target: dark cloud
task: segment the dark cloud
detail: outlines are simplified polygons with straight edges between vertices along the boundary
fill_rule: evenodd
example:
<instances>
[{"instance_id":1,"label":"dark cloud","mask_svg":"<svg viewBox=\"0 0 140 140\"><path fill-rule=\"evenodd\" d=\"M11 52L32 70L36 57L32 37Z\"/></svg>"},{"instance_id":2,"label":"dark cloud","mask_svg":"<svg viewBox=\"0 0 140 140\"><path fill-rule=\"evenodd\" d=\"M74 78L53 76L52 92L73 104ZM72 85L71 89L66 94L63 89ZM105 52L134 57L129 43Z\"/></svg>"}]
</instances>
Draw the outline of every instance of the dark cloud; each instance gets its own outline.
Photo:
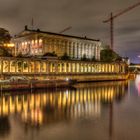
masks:
<instances>
[{"instance_id":1,"label":"dark cloud","mask_svg":"<svg viewBox=\"0 0 140 140\"><path fill-rule=\"evenodd\" d=\"M123 0L65 0L0 0L0 27L4 27L10 31L14 35L23 30L25 24L26 25L31 26L31 19L34 18L34 28L39 28L47 31L58 32L64 29L65 27L72 26L72 29L66 32L66 34L69 34L81 36L86 36L97 39L99 38L106 43L109 43L110 37L109 39L110 28L108 23L104 24L102 21L109 17L109 13L113 11L115 14L125 8L139 1L137 0ZM115 36L115 50L122 55L126 55L130 56L132 60L136 60L136 56L140 53L139 49L140 43L139 39L140 37L140 19L139 15L140 11L140 6L115 19L114 27L115 31L114 30Z\"/></svg>"}]
</instances>

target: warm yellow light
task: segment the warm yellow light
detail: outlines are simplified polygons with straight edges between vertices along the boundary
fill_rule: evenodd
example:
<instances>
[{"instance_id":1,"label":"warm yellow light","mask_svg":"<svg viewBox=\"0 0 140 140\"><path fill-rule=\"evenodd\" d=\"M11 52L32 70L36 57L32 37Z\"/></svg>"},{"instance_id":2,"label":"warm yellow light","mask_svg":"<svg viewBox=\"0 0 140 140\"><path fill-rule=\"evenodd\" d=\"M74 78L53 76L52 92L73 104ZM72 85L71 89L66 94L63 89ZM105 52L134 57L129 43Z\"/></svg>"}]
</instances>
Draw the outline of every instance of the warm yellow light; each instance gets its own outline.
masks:
<instances>
[{"instance_id":1,"label":"warm yellow light","mask_svg":"<svg viewBox=\"0 0 140 140\"><path fill-rule=\"evenodd\" d=\"M8 43L10 44L4 44L4 46L8 47L12 47L16 46L12 43Z\"/></svg>"},{"instance_id":2,"label":"warm yellow light","mask_svg":"<svg viewBox=\"0 0 140 140\"><path fill-rule=\"evenodd\" d=\"M38 42L38 40L35 40L36 45Z\"/></svg>"},{"instance_id":3,"label":"warm yellow light","mask_svg":"<svg viewBox=\"0 0 140 140\"><path fill-rule=\"evenodd\" d=\"M42 39L39 39L39 43L42 43Z\"/></svg>"},{"instance_id":4,"label":"warm yellow light","mask_svg":"<svg viewBox=\"0 0 140 140\"><path fill-rule=\"evenodd\" d=\"M16 46L12 43L8 44L9 47L13 47Z\"/></svg>"}]
</instances>

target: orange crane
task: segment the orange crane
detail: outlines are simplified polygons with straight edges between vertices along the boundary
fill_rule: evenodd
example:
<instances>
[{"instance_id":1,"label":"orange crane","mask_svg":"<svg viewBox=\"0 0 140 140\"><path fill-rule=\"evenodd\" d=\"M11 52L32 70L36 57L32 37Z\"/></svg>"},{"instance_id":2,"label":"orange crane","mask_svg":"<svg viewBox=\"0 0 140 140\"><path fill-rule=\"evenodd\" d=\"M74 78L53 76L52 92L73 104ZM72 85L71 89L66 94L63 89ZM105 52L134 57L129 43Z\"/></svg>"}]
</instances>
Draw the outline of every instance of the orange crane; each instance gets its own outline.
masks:
<instances>
[{"instance_id":1,"label":"orange crane","mask_svg":"<svg viewBox=\"0 0 140 140\"><path fill-rule=\"evenodd\" d=\"M140 4L140 2L139 2L135 4L131 6L129 6L129 7L114 15L113 14L111 11L110 18L108 18L108 19L103 21L103 23L107 23L110 22L110 39L111 45L110 43L110 47L113 51L114 43L114 33L113 35L114 31L114 19L120 16L133 9L139 6Z\"/></svg>"},{"instance_id":2,"label":"orange crane","mask_svg":"<svg viewBox=\"0 0 140 140\"><path fill-rule=\"evenodd\" d=\"M68 27L59 32L60 34L72 28L71 26Z\"/></svg>"}]
</instances>

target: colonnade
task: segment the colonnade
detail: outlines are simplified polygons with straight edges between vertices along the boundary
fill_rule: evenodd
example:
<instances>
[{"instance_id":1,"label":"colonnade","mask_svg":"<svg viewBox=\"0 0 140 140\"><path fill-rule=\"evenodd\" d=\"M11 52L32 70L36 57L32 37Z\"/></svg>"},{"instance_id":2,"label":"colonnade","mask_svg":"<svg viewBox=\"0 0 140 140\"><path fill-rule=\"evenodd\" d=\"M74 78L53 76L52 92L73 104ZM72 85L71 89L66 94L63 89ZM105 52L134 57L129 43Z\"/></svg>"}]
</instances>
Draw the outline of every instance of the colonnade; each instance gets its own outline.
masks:
<instances>
[{"instance_id":1,"label":"colonnade","mask_svg":"<svg viewBox=\"0 0 140 140\"><path fill-rule=\"evenodd\" d=\"M89 74L100 73L125 73L126 71L126 64L122 62L111 62L113 63L97 62L79 61L73 61L55 60L48 60L40 59L22 58L0 58L0 73L27 73L32 74L36 73L37 74L41 73L48 74L59 74L63 73L70 74L75 74L77 73L82 74L86 74L91 73Z\"/></svg>"}]
</instances>

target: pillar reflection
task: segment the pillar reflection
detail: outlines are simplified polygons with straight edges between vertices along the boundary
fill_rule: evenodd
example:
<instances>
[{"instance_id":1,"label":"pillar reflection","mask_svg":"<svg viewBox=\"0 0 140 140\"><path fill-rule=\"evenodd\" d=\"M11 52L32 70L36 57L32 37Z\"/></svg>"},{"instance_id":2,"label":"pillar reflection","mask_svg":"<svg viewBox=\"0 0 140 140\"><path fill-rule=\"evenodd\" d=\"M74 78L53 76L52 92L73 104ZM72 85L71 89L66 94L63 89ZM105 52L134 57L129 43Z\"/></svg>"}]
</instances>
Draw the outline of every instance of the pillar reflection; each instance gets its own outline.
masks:
<instances>
[{"instance_id":1,"label":"pillar reflection","mask_svg":"<svg viewBox=\"0 0 140 140\"><path fill-rule=\"evenodd\" d=\"M124 82L106 82L98 83L78 84L72 89L60 89L56 91L55 90L51 91L50 90L46 91L39 91L31 94L26 92L24 93L16 94L12 96L10 94L4 97L5 93L1 96L0 101L0 117L10 116L8 115L13 114L20 116L22 122L27 124L36 126L41 125L47 125L61 121L66 120L74 120L82 117L86 117L99 118L101 114L102 110L102 106L106 104L111 105L115 100L117 101L121 101L121 99L125 96L127 88L127 81L122 81Z\"/></svg>"}]
</instances>

